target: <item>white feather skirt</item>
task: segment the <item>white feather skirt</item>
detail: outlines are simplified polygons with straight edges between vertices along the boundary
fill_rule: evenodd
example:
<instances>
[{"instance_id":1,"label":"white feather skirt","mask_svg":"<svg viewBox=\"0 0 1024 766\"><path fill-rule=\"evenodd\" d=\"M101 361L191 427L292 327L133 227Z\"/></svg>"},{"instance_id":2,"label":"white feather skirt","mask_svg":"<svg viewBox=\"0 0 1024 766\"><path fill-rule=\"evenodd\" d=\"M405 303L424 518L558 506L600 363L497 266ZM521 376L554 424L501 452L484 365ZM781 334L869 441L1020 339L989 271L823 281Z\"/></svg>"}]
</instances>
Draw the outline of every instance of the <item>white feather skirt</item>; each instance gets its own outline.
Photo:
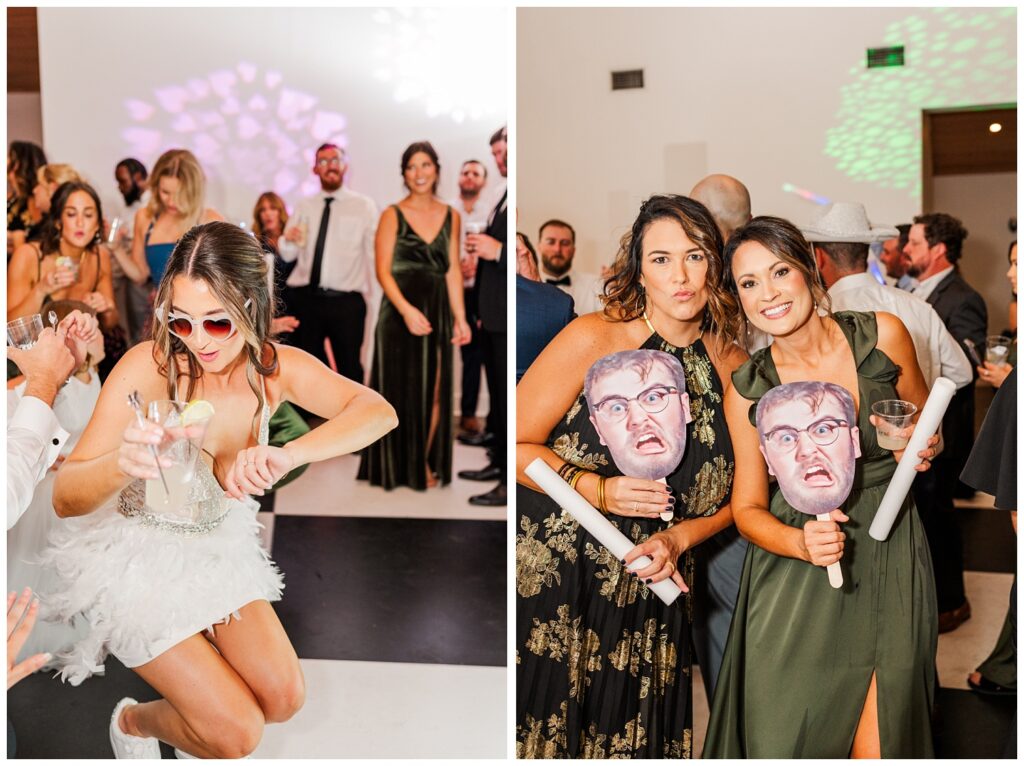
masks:
<instances>
[{"instance_id":1,"label":"white feather skirt","mask_svg":"<svg viewBox=\"0 0 1024 766\"><path fill-rule=\"evenodd\" d=\"M145 524L139 517L126 517L116 510L116 500L87 516L69 519L55 530L42 563L56 571L59 583L41 604L41 617L50 620L87 623L87 635L57 654L54 664L63 679L76 686L91 675L103 672L103 661L109 652L129 668L145 664L188 637L227 622L245 605L256 600L279 601L283 587L282 576L259 542L255 500L226 500L229 509L221 524L205 534L189 536Z\"/></svg>"}]
</instances>

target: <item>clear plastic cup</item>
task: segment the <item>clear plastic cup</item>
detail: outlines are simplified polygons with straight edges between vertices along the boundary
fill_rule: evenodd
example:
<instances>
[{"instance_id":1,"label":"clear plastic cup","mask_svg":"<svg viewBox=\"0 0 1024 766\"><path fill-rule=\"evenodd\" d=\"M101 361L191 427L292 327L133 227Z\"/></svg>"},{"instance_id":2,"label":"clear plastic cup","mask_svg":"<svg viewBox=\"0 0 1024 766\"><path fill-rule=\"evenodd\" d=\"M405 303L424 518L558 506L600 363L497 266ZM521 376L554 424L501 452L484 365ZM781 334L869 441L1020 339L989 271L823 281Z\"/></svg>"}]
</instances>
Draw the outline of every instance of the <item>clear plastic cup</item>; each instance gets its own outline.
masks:
<instances>
[{"instance_id":1,"label":"clear plastic cup","mask_svg":"<svg viewBox=\"0 0 1024 766\"><path fill-rule=\"evenodd\" d=\"M36 342L43 329L43 321L40 314L19 318L7 323L7 335L9 345L25 350L31 348Z\"/></svg>"},{"instance_id":2,"label":"clear plastic cup","mask_svg":"<svg viewBox=\"0 0 1024 766\"><path fill-rule=\"evenodd\" d=\"M877 442L881 448L892 451L905 449L909 442L910 436L913 430L912 418L917 413L917 407L913 403L901 400L882 400L872 405L872 413L877 418L876 429Z\"/></svg>"},{"instance_id":3,"label":"clear plastic cup","mask_svg":"<svg viewBox=\"0 0 1024 766\"><path fill-rule=\"evenodd\" d=\"M465 222L465 230L467 234L481 234L486 231L487 225L485 222Z\"/></svg>"},{"instance_id":4,"label":"clear plastic cup","mask_svg":"<svg viewBox=\"0 0 1024 766\"><path fill-rule=\"evenodd\" d=\"M193 522L195 514L192 488L205 434L211 418L190 419L187 424L181 420L186 404L169 400L155 400L147 404L147 419L160 425L164 430L164 438L157 447L158 455L172 460L172 465L162 467L163 481L159 478L146 480L146 504L154 513L185 522ZM164 480L168 486L165 491Z\"/></svg>"},{"instance_id":5,"label":"clear plastic cup","mask_svg":"<svg viewBox=\"0 0 1024 766\"><path fill-rule=\"evenodd\" d=\"M59 268L65 268L71 270L75 282L78 281L80 270L80 260L76 260L69 256L62 255L57 257L56 264Z\"/></svg>"},{"instance_id":6,"label":"clear plastic cup","mask_svg":"<svg viewBox=\"0 0 1024 766\"><path fill-rule=\"evenodd\" d=\"M986 339L986 362L996 366L1000 366L1006 364L1013 339L1000 335L988 336Z\"/></svg>"}]
</instances>

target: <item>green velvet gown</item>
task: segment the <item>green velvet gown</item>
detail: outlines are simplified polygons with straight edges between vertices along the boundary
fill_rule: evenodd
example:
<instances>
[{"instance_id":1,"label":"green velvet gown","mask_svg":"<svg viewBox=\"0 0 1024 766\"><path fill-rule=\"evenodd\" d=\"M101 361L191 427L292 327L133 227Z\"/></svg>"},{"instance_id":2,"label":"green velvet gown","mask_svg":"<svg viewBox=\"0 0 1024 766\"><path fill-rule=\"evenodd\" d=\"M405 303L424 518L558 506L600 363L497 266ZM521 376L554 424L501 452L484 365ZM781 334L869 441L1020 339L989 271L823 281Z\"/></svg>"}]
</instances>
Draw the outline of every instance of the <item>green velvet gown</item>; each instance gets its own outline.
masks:
<instances>
[{"instance_id":1,"label":"green velvet gown","mask_svg":"<svg viewBox=\"0 0 1024 766\"><path fill-rule=\"evenodd\" d=\"M853 488L843 510L851 519L841 526L847 536L842 563L844 586L833 590L824 569L750 545L711 714L703 758L848 758L872 673L876 672L881 751L883 758L932 758L933 750L930 718L934 689L937 636L937 606L928 543L911 495L906 499L886 542L877 542L867 532L897 464L890 452L879 448L869 419L871 403L896 397L897 366L877 348L877 328L873 313L839 312L834 315L852 347L858 373L860 446ZM756 402L780 381L768 347L758 352L732 376L738 392L751 401L750 418L754 424ZM776 488L770 499L770 512L783 523L801 528L810 517L791 508Z\"/></svg>"},{"instance_id":2,"label":"green velvet gown","mask_svg":"<svg viewBox=\"0 0 1024 766\"><path fill-rule=\"evenodd\" d=\"M426 461L443 485L451 482L453 401L452 380L452 316L446 282L453 214L449 207L443 226L432 242L426 243L409 225L399 208L395 205L398 225L391 270L402 295L425 315L433 329L427 336L416 336L410 333L403 319L386 295L382 299L375 335L375 348L369 385L383 396L396 410L399 422L397 427L365 450L357 477L388 489L403 485L419 490L426 490ZM436 385L440 387L440 419L429 456L425 452Z\"/></svg>"}]
</instances>

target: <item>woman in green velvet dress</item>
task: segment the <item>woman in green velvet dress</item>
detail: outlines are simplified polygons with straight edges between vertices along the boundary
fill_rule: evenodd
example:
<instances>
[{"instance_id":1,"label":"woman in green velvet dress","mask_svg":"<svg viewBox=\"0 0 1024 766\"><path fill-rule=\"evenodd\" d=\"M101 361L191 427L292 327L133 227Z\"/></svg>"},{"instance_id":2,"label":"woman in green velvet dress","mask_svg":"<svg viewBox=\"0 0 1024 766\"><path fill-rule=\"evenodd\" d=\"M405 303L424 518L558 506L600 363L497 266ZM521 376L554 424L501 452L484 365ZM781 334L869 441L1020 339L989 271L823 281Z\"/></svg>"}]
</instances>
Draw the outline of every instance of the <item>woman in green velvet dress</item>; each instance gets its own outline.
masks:
<instances>
[{"instance_id":1,"label":"woman in green velvet dress","mask_svg":"<svg viewBox=\"0 0 1024 766\"><path fill-rule=\"evenodd\" d=\"M733 234L726 249L727 280L736 292L748 321L774 337L772 345L755 353L735 374L724 404L736 461L732 505L736 526L750 542L709 724L703 757L758 758L932 757L931 712L937 632L936 599L927 539L909 494L886 541L878 543L867 532L902 453L880 449L869 411L875 401L898 398L923 406L928 394L909 333L895 316L885 313L828 312L827 293L820 287L809 245L792 223L776 218L758 217ZM816 521L793 509L777 488L771 488L755 425L755 408L761 396L777 385L799 381L819 381L837 384L850 391L857 406L861 454L848 500L825 521ZM834 590L823 567L839 561L845 585ZM933 435L916 470L929 469L937 438Z\"/></svg>"},{"instance_id":2,"label":"woman in green velvet dress","mask_svg":"<svg viewBox=\"0 0 1024 766\"><path fill-rule=\"evenodd\" d=\"M452 448L452 346L467 343L471 334L465 318L459 255L460 215L435 197L440 167L436 152L428 141L411 144L402 155L402 174L409 195L383 212L376 235L376 273L384 292L376 328L374 356L369 384L397 410L399 426L366 450L357 477L388 489L403 485L419 490L451 482Z\"/></svg>"}]
</instances>

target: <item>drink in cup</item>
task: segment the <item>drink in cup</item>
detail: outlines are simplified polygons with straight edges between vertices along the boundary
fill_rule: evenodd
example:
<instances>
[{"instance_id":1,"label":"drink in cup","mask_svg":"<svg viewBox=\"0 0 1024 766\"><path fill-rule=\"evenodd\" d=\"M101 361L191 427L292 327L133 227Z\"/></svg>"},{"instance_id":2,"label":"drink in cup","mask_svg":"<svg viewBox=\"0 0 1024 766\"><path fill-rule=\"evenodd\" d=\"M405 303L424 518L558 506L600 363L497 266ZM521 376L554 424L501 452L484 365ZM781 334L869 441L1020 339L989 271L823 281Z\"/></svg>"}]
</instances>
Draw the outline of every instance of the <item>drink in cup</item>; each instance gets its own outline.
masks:
<instances>
[{"instance_id":1,"label":"drink in cup","mask_svg":"<svg viewBox=\"0 0 1024 766\"><path fill-rule=\"evenodd\" d=\"M467 234L480 234L484 233L487 227L486 222L465 222L465 230Z\"/></svg>"},{"instance_id":2,"label":"drink in cup","mask_svg":"<svg viewBox=\"0 0 1024 766\"><path fill-rule=\"evenodd\" d=\"M913 427L912 420L917 411L916 405L902 400L883 400L872 405L872 414L876 416L877 421L876 428L877 442L881 448L892 451L905 449L908 444Z\"/></svg>"},{"instance_id":3,"label":"drink in cup","mask_svg":"<svg viewBox=\"0 0 1024 766\"><path fill-rule=\"evenodd\" d=\"M986 337L986 361L995 366L1001 366L1007 363L1009 353L1012 340L1005 336L998 335Z\"/></svg>"},{"instance_id":4,"label":"drink in cup","mask_svg":"<svg viewBox=\"0 0 1024 766\"><path fill-rule=\"evenodd\" d=\"M43 329L43 322L40 314L19 318L7 323L7 333L9 345L25 350L31 348L36 342Z\"/></svg>"},{"instance_id":5,"label":"drink in cup","mask_svg":"<svg viewBox=\"0 0 1024 766\"><path fill-rule=\"evenodd\" d=\"M155 513L182 522L192 521L195 509L191 497L196 471L204 437L213 414L213 408L207 401L199 400L186 404L169 400L158 400L148 403L147 418L164 428L164 438L156 448L160 456L170 458L172 465L161 467L163 478L146 480L146 506Z\"/></svg>"},{"instance_id":6,"label":"drink in cup","mask_svg":"<svg viewBox=\"0 0 1024 766\"><path fill-rule=\"evenodd\" d=\"M69 270L73 273L74 281L77 282L79 275L80 262L69 256L61 255L56 258L56 264L58 268L64 268Z\"/></svg>"}]
</instances>

